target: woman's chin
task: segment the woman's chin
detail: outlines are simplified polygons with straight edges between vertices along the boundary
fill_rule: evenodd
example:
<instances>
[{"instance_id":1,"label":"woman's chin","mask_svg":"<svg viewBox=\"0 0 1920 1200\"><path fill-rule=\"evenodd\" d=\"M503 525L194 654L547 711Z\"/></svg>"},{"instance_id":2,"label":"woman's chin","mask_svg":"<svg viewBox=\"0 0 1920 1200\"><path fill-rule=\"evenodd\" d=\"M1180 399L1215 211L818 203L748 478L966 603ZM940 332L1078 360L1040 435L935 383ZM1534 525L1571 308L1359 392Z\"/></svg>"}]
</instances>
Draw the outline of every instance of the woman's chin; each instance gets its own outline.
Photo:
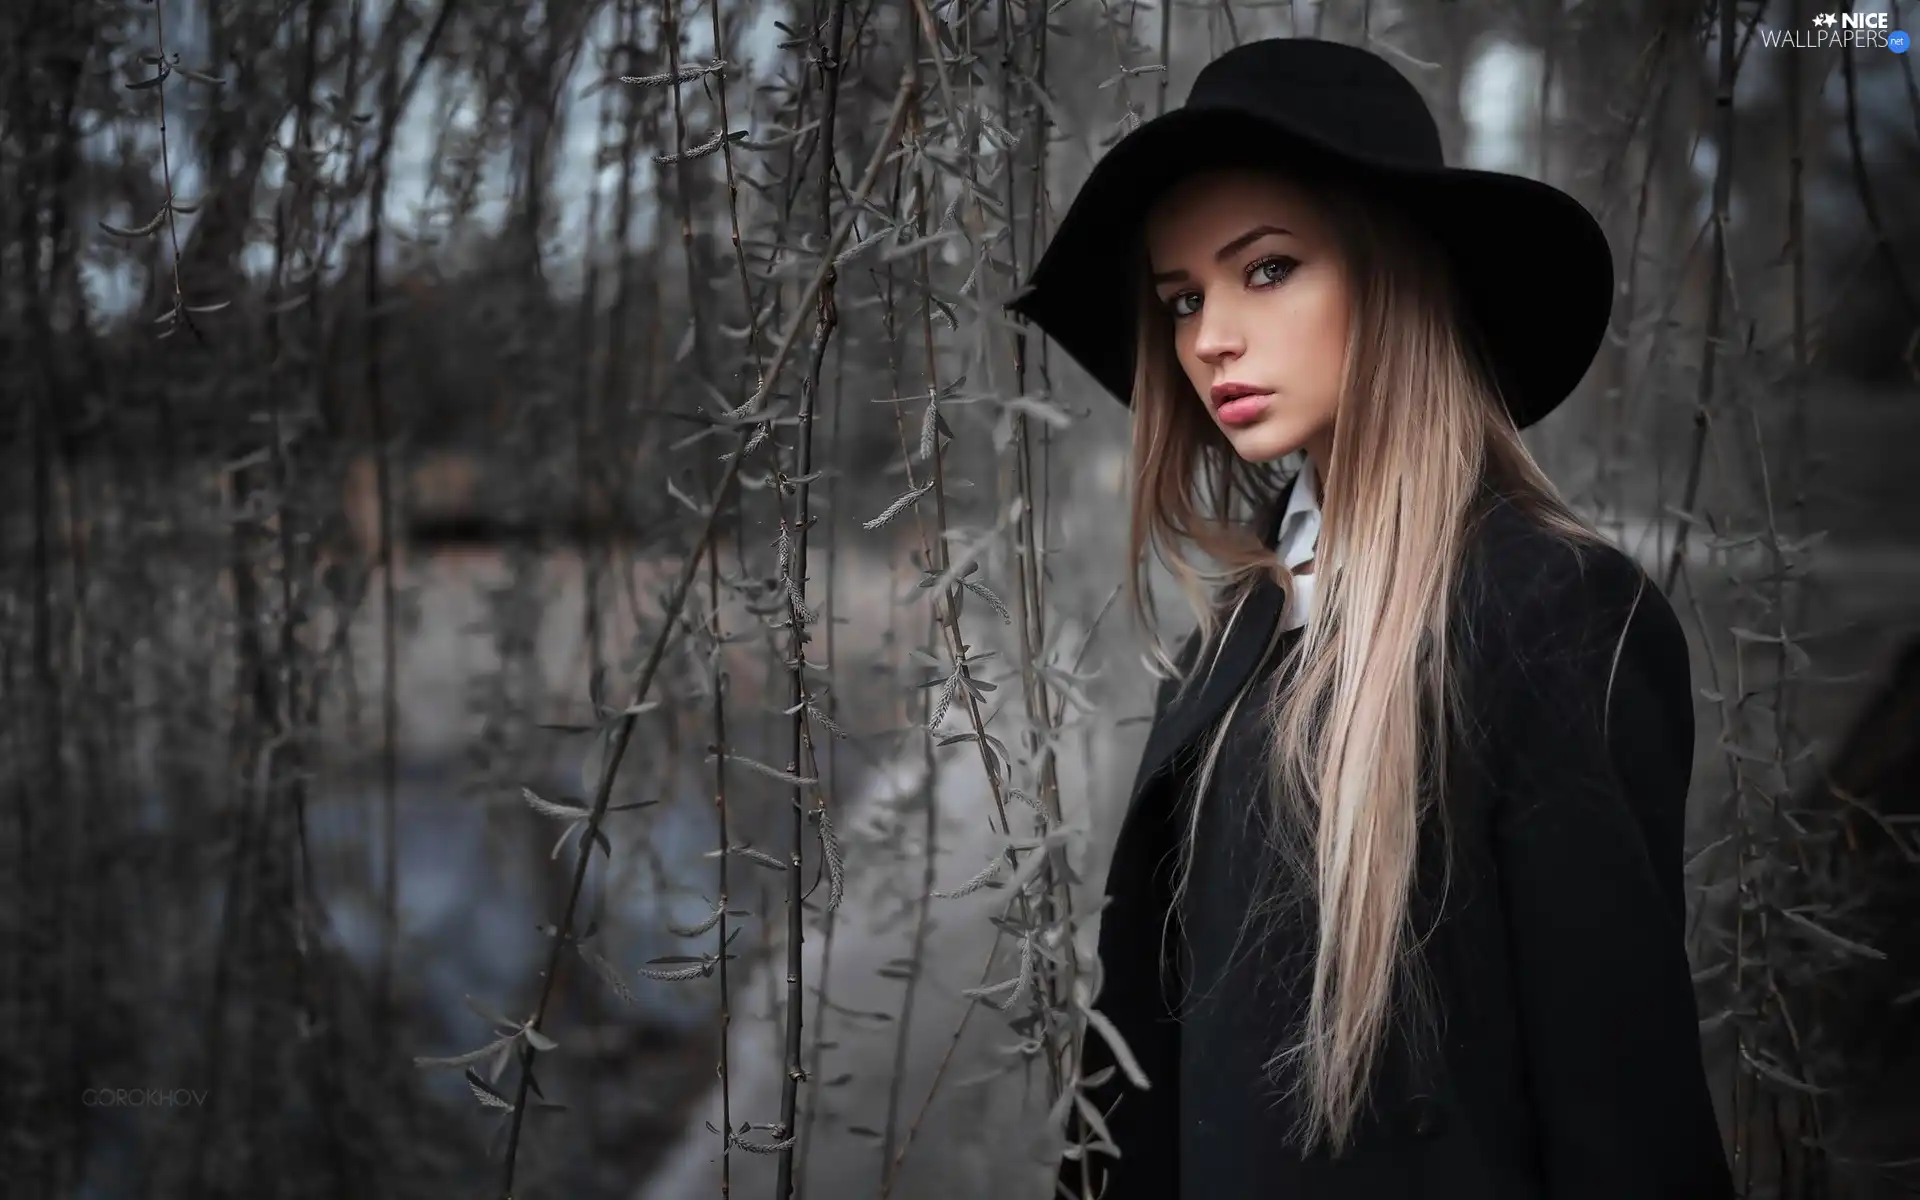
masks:
<instances>
[{"instance_id":1,"label":"woman's chin","mask_svg":"<svg viewBox=\"0 0 1920 1200\"><path fill-rule=\"evenodd\" d=\"M1237 427L1221 427L1236 454L1245 461L1255 463L1274 461L1292 452L1305 443L1305 439L1285 423L1269 417L1245 426Z\"/></svg>"}]
</instances>

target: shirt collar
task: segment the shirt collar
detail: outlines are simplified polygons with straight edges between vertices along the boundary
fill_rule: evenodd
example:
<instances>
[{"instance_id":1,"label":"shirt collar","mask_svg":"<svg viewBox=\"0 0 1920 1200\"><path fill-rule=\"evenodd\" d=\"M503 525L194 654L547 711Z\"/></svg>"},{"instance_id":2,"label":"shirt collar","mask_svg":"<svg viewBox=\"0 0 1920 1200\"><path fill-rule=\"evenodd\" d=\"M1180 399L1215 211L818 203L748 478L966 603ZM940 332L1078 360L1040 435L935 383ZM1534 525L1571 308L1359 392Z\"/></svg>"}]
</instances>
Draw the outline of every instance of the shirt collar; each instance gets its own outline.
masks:
<instances>
[{"instance_id":1,"label":"shirt collar","mask_svg":"<svg viewBox=\"0 0 1920 1200\"><path fill-rule=\"evenodd\" d=\"M1321 521L1316 472L1310 455L1296 477L1286 509L1281 519L1277 550L1283 562L1290 568L1299 566L1313 558Z\"/></svg>"}]
</instances>

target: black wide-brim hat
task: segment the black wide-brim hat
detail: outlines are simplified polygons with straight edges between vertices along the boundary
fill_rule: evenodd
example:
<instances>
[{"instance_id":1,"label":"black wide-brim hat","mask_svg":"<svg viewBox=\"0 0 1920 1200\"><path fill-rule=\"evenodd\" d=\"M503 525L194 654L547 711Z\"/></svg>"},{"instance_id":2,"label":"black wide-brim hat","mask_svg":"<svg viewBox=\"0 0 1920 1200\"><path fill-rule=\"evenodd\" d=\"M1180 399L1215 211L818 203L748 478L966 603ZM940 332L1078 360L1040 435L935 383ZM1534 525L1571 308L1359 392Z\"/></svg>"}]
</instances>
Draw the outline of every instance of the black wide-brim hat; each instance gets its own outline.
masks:
<instances>
[{"instance_id":1,"label":"black wide-brim hat","mask_svg":"<svg viewBox=\"0 0 1920 1200\"><path fill-rule=\"evenodd\" d=\"M1145 216L1155 199L1194 170L1220 166L1295 167L1371 185L1451 257L1467 326L1517 427L1525 428L1558 406L1585 377L1609 324L1614 282L1612 255L1603 229L1581 203L1550 185L1517 175L1448 166L1433 115L1412 83L1383 58L1355 46L1310 38L1274 38L1243 44L1214 59L1199 74L1184 105L1147 121L1121 139L1097 162L1063 218L1026 285L1006 306L1041 329L1123 403L1131 403L1139 283L1131 274Z\"/></svg>"}]
</instances>

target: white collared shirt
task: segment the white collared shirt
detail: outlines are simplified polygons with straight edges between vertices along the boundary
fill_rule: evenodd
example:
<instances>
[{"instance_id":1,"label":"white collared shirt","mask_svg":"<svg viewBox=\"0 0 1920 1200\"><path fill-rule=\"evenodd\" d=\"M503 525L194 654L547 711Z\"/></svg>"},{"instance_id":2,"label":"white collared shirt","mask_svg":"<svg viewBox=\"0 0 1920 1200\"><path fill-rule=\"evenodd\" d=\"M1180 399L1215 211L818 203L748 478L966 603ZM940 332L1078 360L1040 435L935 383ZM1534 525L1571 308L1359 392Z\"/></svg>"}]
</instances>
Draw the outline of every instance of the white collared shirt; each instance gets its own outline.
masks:
<instances>
[{"instance_id":1,"label":"white collared shirt","mask_svg":"<svg viewBox=\"0 0 1920 1200\"><path fill-rule=\"evenodd\" d=\"M1319 503L1317 478L1312 459L1308 456L1292 489L1288 505L1281 520L1276 552L1289 569L1295 569L1313 559L1322 521ZM1290 630L1305 626L1313 610L1315 587L1320 572L1317 563L1313 573L1293 576L1294 592L1282 617L1282 630Z\"/></svg>"}]
</instances>

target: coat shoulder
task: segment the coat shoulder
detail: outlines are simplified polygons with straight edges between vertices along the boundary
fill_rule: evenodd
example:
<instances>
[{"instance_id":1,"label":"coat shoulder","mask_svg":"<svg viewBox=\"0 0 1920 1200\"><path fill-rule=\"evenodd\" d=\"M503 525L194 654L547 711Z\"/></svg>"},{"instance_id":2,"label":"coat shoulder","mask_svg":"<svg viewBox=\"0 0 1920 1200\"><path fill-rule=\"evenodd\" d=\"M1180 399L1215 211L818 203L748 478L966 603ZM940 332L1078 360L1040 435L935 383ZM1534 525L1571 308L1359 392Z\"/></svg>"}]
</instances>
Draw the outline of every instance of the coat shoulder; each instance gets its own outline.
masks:
<instances>
[{"instance_id":1,"label":"coat shoulder","mask_svg":"<svg viewBox=\"0 0 1920 1200\"><path fill-rule=\"evenodd\" d=\"M1684 669L1688 652L1684 631L1668 599L1638 561L1610 541L1572 536L1548 527L1509 498L1496 498L1476 518L1468 531L1458 592L1462 631L1474 644L1496 648L1502 656L1547 657L1562 661L1615 650L1625 633L1636 652Z\"/></svg>"}]
</instances>

